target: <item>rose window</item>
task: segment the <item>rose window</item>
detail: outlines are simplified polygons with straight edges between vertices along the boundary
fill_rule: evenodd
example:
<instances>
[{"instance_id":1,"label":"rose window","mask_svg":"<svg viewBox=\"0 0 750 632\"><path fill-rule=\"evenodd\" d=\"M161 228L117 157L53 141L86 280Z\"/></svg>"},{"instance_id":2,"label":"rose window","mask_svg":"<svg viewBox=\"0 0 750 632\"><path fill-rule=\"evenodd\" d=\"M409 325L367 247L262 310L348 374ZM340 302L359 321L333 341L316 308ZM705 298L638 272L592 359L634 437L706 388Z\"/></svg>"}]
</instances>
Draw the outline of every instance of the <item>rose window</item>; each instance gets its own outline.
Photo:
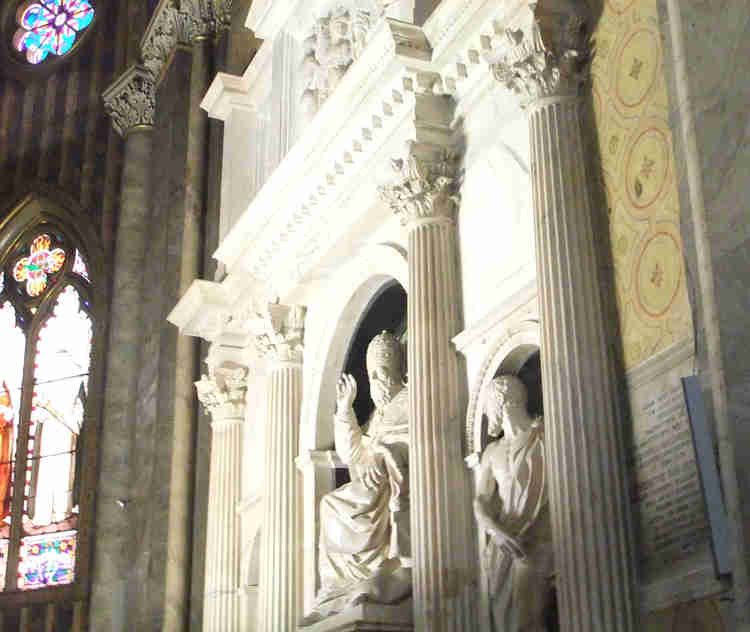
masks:
<instances>
[{"instance_id":1,"label":"rose window","mask_svg":"<svg viewBox=\"0 0 750 632\"><path fill-rule=\"evenodd\" d=\"M94 18L94 9L88 0L31 0L22 4L17 11L17 21L20 26L13 37L14 48L25 55L29 63L38 64L45 60L50 53L61 57L71 50L76 40Z\"/></svg>"}]
</instances>

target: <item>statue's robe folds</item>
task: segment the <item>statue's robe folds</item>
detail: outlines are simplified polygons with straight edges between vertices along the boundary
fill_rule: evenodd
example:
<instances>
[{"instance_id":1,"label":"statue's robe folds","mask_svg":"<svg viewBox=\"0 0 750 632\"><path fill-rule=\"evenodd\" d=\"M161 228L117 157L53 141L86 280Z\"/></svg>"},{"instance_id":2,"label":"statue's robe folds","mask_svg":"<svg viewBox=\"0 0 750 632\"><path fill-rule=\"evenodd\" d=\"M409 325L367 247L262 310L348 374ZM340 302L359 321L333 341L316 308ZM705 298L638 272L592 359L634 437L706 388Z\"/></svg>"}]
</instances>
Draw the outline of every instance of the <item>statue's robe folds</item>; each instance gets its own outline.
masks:
<instances>
[{"instance_id":1,"label":"statue's robe folds","mask_svg":"<svg viewBox=\"0 0 750 632\"><path fill-rule=\"evenodd\" d=\"M403 582L404 568L411 568L408 477L408 393L403 388L388 404L376 410L365 428L360 428L352 413L338 414L334 420L336 447L340 457L349 467L351 482L324 496L320 506L320 573L321 587L316 600L316 612L325 617L363 599L373 600L373 595L382 594L378 587L386 586L397 571L401 574L399 581ZM373 463L379 464L382 474L369 489L363 481L364 474Z\"/></svg>"},{"instance_id":2,"label":"statue's robe folds","mask_svg":"<svg viewBox=\"0 0 750 632\"><path fill-rule=\"evenodd\" d=\"M529 431L511 440L500 439L487 449L492 451L492 467L499 499L496 519L508 534L521 542L526 556L520 559L504 546L500 546L492 539L485 545L484 562L487 579L493 630L505 632L544 632L544 628L539 626L539 613L544 610L552 586L553 560L546 479L544 433L542 423L538 419Z\"/></svg>"}]
</instances>

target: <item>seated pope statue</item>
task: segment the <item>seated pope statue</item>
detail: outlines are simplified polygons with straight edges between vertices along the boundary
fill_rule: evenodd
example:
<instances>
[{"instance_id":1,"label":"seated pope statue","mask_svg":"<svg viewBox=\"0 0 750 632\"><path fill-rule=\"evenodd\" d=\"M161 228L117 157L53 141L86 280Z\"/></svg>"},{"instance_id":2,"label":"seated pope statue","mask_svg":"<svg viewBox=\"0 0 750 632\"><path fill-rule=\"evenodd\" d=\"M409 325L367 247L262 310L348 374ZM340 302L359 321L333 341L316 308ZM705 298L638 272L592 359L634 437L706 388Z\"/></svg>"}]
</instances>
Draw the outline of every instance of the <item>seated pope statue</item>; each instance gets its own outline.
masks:
<instances>
[{"instance_id":1,"label":"seated pope statue","mask_svg":"<svg viewBox=\"0 0 750 632\"><path fill-rule=\"evenodd\" d=\"M375 411L365 426L359 427L353 408L357 387L352 375L343 375L337 386L337 408L334 418L335 449L349 469L351 482L324 496L320 506L319 572L321 585L313 612L304 622L308 624L364 601L386 604L398 602L411 594L411 551L410 547L408 449L409 443L407 390L404 385L401 344L392 334L383 331L370 342L366 355L366 364Z\"/></svg>"},{"instance_id":2,"label":"seated pope statue","mask_svg":"<svg viewBox=\"0 0 750 632\"><path fill-rule=\"evenodd\" d=\"M545 471L544 429L541 418L532 418L527 411L527 389L520 379L512 375L504 375L492 379L484 393L489 424L488 434L493 437L503 436L488 445L481 458L474 508L478 525L488 536L483 558L492 626L494 632L542 632L546 629L544 620L551 594L553 570L553 553Z\"/></svg>"}]
</instances>

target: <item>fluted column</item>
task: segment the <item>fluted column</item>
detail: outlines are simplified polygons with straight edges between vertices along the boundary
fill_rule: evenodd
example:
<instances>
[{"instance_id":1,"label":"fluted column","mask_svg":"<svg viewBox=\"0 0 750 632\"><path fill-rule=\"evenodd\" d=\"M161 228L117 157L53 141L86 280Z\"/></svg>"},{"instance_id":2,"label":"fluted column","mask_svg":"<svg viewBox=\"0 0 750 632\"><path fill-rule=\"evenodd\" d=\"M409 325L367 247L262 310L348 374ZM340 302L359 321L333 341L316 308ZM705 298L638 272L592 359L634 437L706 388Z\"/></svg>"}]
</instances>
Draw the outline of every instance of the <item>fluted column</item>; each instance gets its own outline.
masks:
<instances>
[{"instance_id":1,"label":"fluted column","mask_svg":"<svg viewBox=\"0 0 750 632\"><path fill-rule=\"evenodd\" d=\"M106 110L115 128L124 138L124 154L119 215L113 269L114 278L110 311L108 359L102 429L102 458L97 499L97 531L91 611L91 630L126 630L125 614L119 604L124 603L129 560L126 548L130 533L128 514L120 507L130 499L131 433L135 416L136 385L139 368L139 351L142 334L140 313L142 268L145 252L148 213L150 208L154 110L154 84L145 68L131 66L103 95Z\"/></svg>"},{"instance_id":2,"label":"fluted column","mask_svg":"<svg viewBox=\"0 0 750 632\"><path fill-rule=\"evenodd\" d=\"M534 4L525 27L509 34L508 46L492 68L497 79L522 96L529 118L537 271L542 332L541 348L546 432L548 437L549 491L557 572L557 587L561 629L570 632L624 632L634 630L634 566L622 426L617 387L605 326L605 307L596 247L600 240L595 233L580 120L581 96L586 61L585 16L565 12L541 17L543 7Z\"/></svg>"},{"instance_id":3,"label":"fluted column","mask_svg":"<svg viewBox=\"0 0 750 632\"><path fill-rule=\"evenodd\" d=\"M421 632L456 632L475 629L475 612L471 602L476 589L473 568L473 538L470 525L470 484L463 464L462 417L457 354L450 341L460 330L455 216L457 207L457 161L443 147L424 143L410 143L405 159L393 161L398 173L396 184L383 189L382 194L408 228L409 289L408 318L408 350L410 451L409 457L415 629Z\"/></svg>"},{"instance_id":4,"label":"fluted column","mask_svg":"<svg viewBox=\"0 0 750 632\"><path fill-rule=\"evenodd\" d=\"M245 417L247 384L247 370L243 368L230 368L222 367L214 370L195 384L200 401L211 416L212 438L209 477L209 491L207 513L206 562L202 631L207 632L237 632L241 629L240 614L240 530L237 509L241 495L242 425Z\"/></svg>"},{"instance_id":5,"label":"fluted column","mask_svg":"<svg viewBox=\"0 0 750 632\"><path fill-rule=\"evenodd\" d=\"M302 388L302 354L304 309L269 304L264 319L264 330L256 339L260 352L268 364L267 409L265 430L264 505L261 541L260 595L258 610L258 631L263 632L295 632L301 609L302 588L301 583L302 553L302 539L299 521L299 490L295 460L297 455Z\"/></svg>"}]
</instances>

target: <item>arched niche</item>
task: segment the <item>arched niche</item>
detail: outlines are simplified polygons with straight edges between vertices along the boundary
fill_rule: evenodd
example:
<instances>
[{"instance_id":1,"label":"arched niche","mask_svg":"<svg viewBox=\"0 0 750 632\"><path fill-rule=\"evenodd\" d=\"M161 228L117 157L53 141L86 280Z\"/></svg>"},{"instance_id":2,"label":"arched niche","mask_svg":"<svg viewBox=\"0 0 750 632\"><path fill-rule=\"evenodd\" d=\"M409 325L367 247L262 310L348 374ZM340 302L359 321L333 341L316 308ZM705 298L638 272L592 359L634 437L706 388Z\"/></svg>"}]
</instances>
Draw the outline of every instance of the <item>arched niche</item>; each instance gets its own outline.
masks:
<instances>
[{"instance_id":1,"label":"arched niche","mask_svg":"<svg viewBox=\"0 0 750 632\"><path fill-rule=\"evenodd\" d=\"M539 363L540 335L539 324L537 320L524 320L506 330L490 347L471 391L466 420L467 461L472 468L477 463L488 441L486 420L484 414L484 403L482 395L489 382L497 375L506 374L518 375L529 389L530 403L530 413L542 414L541 391L541 375ZM537 374L539 379L537 383L533 382Z\"/></svg>"},{"instance_id":2,"label":"arched niche","mask_svg":"<svg viewBox=\"0 0 750 632\"><path fill-rule=\"evenodd\" d=\"M380 293L395 282L407 291L408 271L406 253L400 246L393 244L379 244L368 248L331 284L331 289L323 300L326 304L313 306L310 311L318 313L319 329L311 338L310 331L306 332L305 372L305 395L303 400L302 423L300 434L300 456L311 450L331 450L334 444L332 417L335 410L336 383L344 370L351 343L358 329L362 317Z\"/></svg>"},{"instance_id":3,"label":"arched niche","mask_svg":"<svg viewBox=\"0 0 750 632\"><path fill-rule=\"evenodd\" d=\"M306 333L304 377L305 391L303 399L298 466L302 473L304 564L304 609L307 613L312 606L319 585L318 568L318 516L320 499L346 480L348 474L336 457L334 447L333 419L336 403L336 384L347 365L347 358L351 357L352 344L369 309L377 299L395 285L399 285L407 292L408 267L404 249L394 243L367 247L363 252L332 279L328 291L320 296L319 302L308 306L308 317Z\"/></svg>"}]
</instances>

